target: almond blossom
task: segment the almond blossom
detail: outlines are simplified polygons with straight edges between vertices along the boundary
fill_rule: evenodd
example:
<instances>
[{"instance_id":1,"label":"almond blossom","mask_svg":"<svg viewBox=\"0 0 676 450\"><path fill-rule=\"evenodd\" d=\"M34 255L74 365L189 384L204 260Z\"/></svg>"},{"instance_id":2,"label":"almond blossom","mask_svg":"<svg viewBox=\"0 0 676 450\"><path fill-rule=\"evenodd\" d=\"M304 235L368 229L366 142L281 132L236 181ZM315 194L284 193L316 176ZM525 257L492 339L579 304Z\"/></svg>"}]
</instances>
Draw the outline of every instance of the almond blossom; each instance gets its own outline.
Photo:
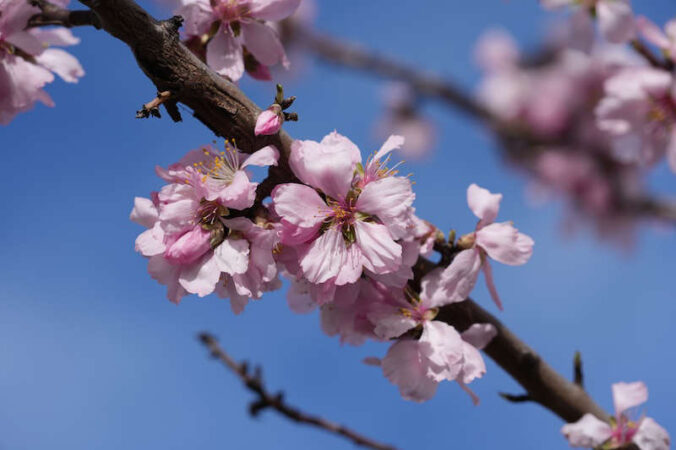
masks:
<instances>
[{"instance_id":1,"label":"almond blossom","mask_svg":"<svg viewBox=\"0 0 676 450\"><path fill-rule=\"evenodd\" d=\"M530 237L518 231L510 222L494 223L498 213L502 194L495 194L472 183L467 190L467 199L470 209L479 219L475 231L461 237L458 241L457 246L464 249L457 255L448 269L462 273L468 270L467 281L473 286L480 270L483 270L487 286L492 298L498 307L502 310L502 304L494 284L491 268L488 257L504 264L513 265L523 265L531 258L534 242Z\"/></svg>"},{"instance_id":2,"label":"almond blossom","mask_svg":"<svg viewBox=\"0 0 676 450\"><path fill-rule=\"evenodd\" d=\"M257 79L270 79L268 67L281 63L285 68L289 65L285 52L276 30L265 21L279 21L293 14L300 4L300 0L181 0L181 4L175 13L184 17L184 26L188 39L195 39L206 44L206 63L220 74L226 76L235 82L241 78L245 70Z\"/></svg>"},{"instance_id":3,"label":"almond blossom","mask_svg":"<svg viewBox=\"0 0 676 450\"><path fill-rule=\"evenodd\" d=\"M654 164L666 153L667 159L672 171L676 171L676 106L676 86L672 74L666 71L649 67L633 67L622 70L605 82L605 96L599 103L596 109L596 114L599 128L613 136L615 153L617 157L630 163L638 163L644 165Z\"/></svg>"},{"instance_id":4,"label":"almond blossom","mask_svg":"<svg viewBox=\"0 0 676 450\"><path fill-rule=\"evenodd\" d=\"M276 232L270 227L254 224L244 217L230 218L230 209L242 209L250 207L254 200L256 183L252 183L243 168L249 165L268 165L276 162L277 150L269 146L249 156L240 154L231 146L227 152L217 153L211 147L189 152L181 161L165 169L158 168L158 174L170 182L150 199L136 199L130 218L148 229L136 239L136 250L149 259L148 269L152 277L168 287L168 298L176 304L188 293L202 297L217 291L220 296L230 298L233 311L241 312L249 298L259 298L264 291L277 288L276 267L272 254L277 238Z\"/></svg>"},{"instance_id":5,"label":"almond blossom","mask_svg":"<svg viewBox=\"0 0 676 450\"><path fill-rule=\"evenodd\" d=\"M361 168L361 156L358 148L348 139L335 132L326 136L321 142L297 141L293 143L289 163L296 176L305 184L289 183L276 186L272 193L273 207L280 218L282 244L297 247L302 276L311 283L320 284L329 281L337 285L353 283L360 277L364 269L377 274L389 273L398 270L402 260L402 246L395 241L404 232L414 197L409 180L382 169L378 159L393 148L390 140L365 168Z\"/></svg>"},{"instance_id":6,"label":"almond blossom","mask_svg":"<svg viewBox=\"0 0 676 450\"><path fill-rule=\"evenodd\" d=\"M567 6L574 6L578 9L575 14L587 17L597 17L601 33L609 42L616 43L624 43L635 37L634 17L629 0L540 0L541 4L546 8L552 9Z\"/></svg>"},{"instance_id":7,"label":"almond blossom","mask_svg":"<svg viewBox=\"0 0 676 450\"><path fill-rule=\"evenodd\" d=\"M45 85L54 81L54 72L67 82L74 83L85 74L76 57L64 51L50 46L67 46L76 44L80 41L66 28L60 27L49 29L26 29L28 20L41 11L24 0L0 0L0 123L7 125L18 113L30 110L38 100L48 106L54 106L52 99L43 89ZM59 6L65 6L66 2L61 1Z\"/></svg>"},{"instance_id":8,"label":"almond blossom","mask_svg":"<svg viewBox=\"0 0 676 450\"><path fill-rule=\"evenodd\" d=\"M284 121L282 110L278 104L274 104L260 113L257 119L255 127L255 135L272 135L277 133L281 128Z\"/></svg>"},{"instance_id":9,"label":"almond blossom","mask_svg":"<svg viewBox=\"0 0 676 450\"><path fill-rule=\"evenodd\" d=\"M483 348L496 334L494 327L489 324L475 325L461 335L450 325L435 319L441 306L466 299L471 287L460 274L448 268L437 269L424 277L421 284L422 288L419 295L409 289L405 290L405 295L393 295L384 302L376 303L368 316L375 325L374 333L381 339L390 339L400 337L412 329L422 330L419 339L404 337L392 345L380 363L384 374L391 382L399 387L402 397L409 400L422 401L430 399L436 391L438 383L444 380L457 381L463 389L469 393L474 403L478 403L478 399L469 389L466 384L483 375L486 369L482 358L476 347Z\"/></svg>"},{"instance_id":10,"label":"almond blossom","mask_svg":"<svg viewBox=\"0 0 676 450\"><path fill-rule=\"evenodd\" d=\"M278 164L279 152L274 146L267 146L250 155L244 153L226 141L224 151L218 151L211 144L189 152L178 162L165 169L157 166L156 171L159 176L169 182L191 184L198 190L198 194L210 201L217 200L225 207L241 210L252 206L254 202L258 183L252 182L245 169L250 166L265 167Z\"/></svg>"},{"instance_id":11,"label":"almond blossom","mask_svg":"<svg viewBox=\"0 0 676 450\"><path fill-rule=\"evenodd\" d=\"M650 417L642 417L637 420L631 420L628 411L647 401L648 397L647 387L641 382L625 383L621 382L612 385L613 398L615 410L615 416L607 423L588 413L575 423L567 424L562 427L561 431L568 440L572 447L599 448L606 450L623 448L627 445L633 443L641 450L670 450L670 438L668 433Z\"/></svg>"}]
</instances>

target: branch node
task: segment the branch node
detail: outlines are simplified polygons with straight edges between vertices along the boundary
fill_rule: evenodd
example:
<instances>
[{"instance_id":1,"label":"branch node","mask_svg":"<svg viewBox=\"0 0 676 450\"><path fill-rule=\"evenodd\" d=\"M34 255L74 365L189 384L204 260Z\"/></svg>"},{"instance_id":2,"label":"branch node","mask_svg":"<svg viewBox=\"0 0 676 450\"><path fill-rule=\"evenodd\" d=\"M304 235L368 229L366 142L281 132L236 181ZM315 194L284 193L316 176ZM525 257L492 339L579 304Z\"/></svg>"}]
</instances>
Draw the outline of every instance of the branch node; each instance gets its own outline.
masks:
<instances>
[{"instance_id":1,"label":"branch node","mask_svg":"<svg viewBox=\"0 0 676 450\"><path fill-rule=\"evenodd\" d=\"M177 34L184 22L184 18L180 15L176 15L168 19L162 21L162 25L166 28L171 32Z\"/></svg>"},{"instance_id":2,"label":"branch node","mask_svg":"<svg viewBox=\"0 0 676 450\"><path fill-rule=\"evenodd\" d=\"M169 91L164 91L162 92L158 92L157 97L142 106L142 108L136 112L136 118L147 118L151 117L161 118L159 106L169 101L172 97L172 93ZM180 121L181 119L176 103L176 101L173 101L173 105L169 106L165 104L167 110L174 121Z\"/></svg>"},{"instance_id":3,"label":"branch node","mask_svg":"<svg viewBox=\"0 0 676 450\"><path fill-rule=\"evenodd\" d=\"M574 383L580 387L584 389L584 381L583 366L582 359L580 351L576 351L574 358Z\"/></svg>"},{"instance_id":4,"label":"branch node","mask_svg":"<svg viewBox=\"0 0 676 450\"><path fill-rule=\"evenodd\" d=\"M528 394L522 394L518 395L501 392L499 392L500 397L501 397L506 400L513 403L521 403L530 402L534 401L530 395Z\"/></svg>"}]
</instances>

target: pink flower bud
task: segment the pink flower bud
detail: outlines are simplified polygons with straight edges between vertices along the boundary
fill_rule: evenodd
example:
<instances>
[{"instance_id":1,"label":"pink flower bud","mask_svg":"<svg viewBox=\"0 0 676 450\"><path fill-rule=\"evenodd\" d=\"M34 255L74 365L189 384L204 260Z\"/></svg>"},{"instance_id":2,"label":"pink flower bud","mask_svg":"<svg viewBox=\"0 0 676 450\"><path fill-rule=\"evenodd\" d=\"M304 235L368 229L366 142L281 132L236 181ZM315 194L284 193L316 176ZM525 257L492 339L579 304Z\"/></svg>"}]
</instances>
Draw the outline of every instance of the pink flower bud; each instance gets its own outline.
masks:
<instances>
[{"instance_id":1,"label":"pink flower bud","mask_svg":"<svg viewBox=\"0 0 676 450\"><path fill-rule=\"evenodd\" d=\"M168 245L164 255L167 261L173 264L189 264L194 262L211 249L210 244L211 233L203 229L198 225L191 230L183 234L175 241L172 244Z\"/></svg>"},{"instance_id":2,"label":"pink flower bud","mask_svg":"<svg viewBox=\"0 0 676 450\"><path fill-rule=\"evenodd\" d=\"M280 129L283 123L283 118L280 105L274 104L267 109L261 112L257 119L255 127L255 135L272 135L277 133Z\"/></svg>"}]
</instances>

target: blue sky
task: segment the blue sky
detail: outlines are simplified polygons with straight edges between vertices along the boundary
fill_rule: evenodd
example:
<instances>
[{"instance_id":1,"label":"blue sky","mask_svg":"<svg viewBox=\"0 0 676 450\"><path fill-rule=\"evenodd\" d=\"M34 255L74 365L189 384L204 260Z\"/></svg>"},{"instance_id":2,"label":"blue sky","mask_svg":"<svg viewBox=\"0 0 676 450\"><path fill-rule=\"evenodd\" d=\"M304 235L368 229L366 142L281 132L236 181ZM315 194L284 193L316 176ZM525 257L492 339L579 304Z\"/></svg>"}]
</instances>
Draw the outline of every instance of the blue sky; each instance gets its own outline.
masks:
<instances>
[{"instance_id":1,"label":"blue sky","mask_svg":"<svg viewBox=\"0 0 676 450\"><path fill-rule=\"evenodd\" d=\"M386 345L346 347L320 333L317 314L295 315L287 309L283 292L272 293L237 317L217 297L188 298L178 307L165 300L165 289L147 276L145 260L133 252L133 241L141 228L127 220L134 196L145 196L162 185L152 172L155 164L168 165L189 150L214 139L210 132L184 112L185 122L133 119L136 110L156 93L124 45L99 31L76 30L83 42L72 49L88 73L77 86L57 82L48 88L57 105L54 109L39 106L0 130L5 171L0 179L4 219L0 224L0 241L5 257L0 260L0 449L242 449L352 448L346 441L317 430L297 426L269 412L254 420L245 413L250 395L231 374L209 359L195 337L200 330L211 330L234 357L261 364L270 389L284 389L288 401L403 448L454 448L567 449L559 431L561 420L536 405L510 405L497 396L497 391L520 392L517 385L488 359L488 375L472 385L483 403L475 408L455 384L443 383L436 397L423 405L405 402L377 370L359 363L364 356L385 354ZM642 227L636 247L630 255L600 243L588 231L566 238L561 231L562 204L533 209L524 198L525 179L504 165L490 138L474 123L431 102L425 109L439 123L440 139L432 159L423 164L406 163L415 176L418 212L442 228L470 232L475 221L465 204L465 189L472 181L505 195L499 218L512 221L537 242L533 259L523 267L495 267L496 281L507 309L498 316L564 374L570 373L574 350L583 352L588 390L604 407L611 408L610 383L643 379L651 391L645 411L672 432L676 429L673 343L676 337L672 253L676 243L674 232ZM471 57L473 41L487 28L497 24L514 33L526 48L535 46L551 18L533 1L482 0L477 2L361 0L319 1L318 29L455 78L471 88L479 78ZM342 69L312 63L298 80L287 83L287 93L298 96L295 108L302 120L286 127L294 137L318 139L334 129L350 137L368 154L381 143L373 140L372 125L381 112L379 81ZM671 0L653 0L639 4L637 9L662 23L675 14L676 6ZM241 87L263 107L273 97L273 84L245 81ZM674 195L676 184L664 166L650 180L657 190ZM473 296L491 311L496 312L482 284Z\"/></svg>"}]
</instances>

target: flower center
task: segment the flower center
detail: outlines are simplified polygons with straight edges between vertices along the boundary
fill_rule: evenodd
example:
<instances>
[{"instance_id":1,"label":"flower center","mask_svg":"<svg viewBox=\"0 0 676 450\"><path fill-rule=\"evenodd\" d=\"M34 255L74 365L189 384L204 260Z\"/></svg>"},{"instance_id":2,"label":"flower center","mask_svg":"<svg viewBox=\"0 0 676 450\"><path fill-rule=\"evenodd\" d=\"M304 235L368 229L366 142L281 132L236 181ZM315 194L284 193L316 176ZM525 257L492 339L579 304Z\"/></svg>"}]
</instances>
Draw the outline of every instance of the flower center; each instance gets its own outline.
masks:
<instances>
[{"instance_id":1,"label":"flower center","mask_svg":"<svg viewBox=\"0 0 676 450\"><path fill-rule=\"evenodd\" d=\"M211 3L214 10L223 22L235 22L249 14L249 6L248 2L240 0L211 0Z\"/></svg>"},{"instance_id":2,"label":"flower center","mask_svg":"<svg viewBox=\"0 0 676 450\"><path fill-rule=\"evenodd\" d=\"M240 166L239 156L236 147L232 146L226 142L226 150L219 153L215 153L207 149L203 149L205 160L193 164L196 170L203 175L202 182L206 182L208 178L227 185L231 184L237 171L239 170Z\"/></svg>"},{"instance_id":3,"label":"flower center","mask_svg":"<svg viewBox=\"0 0 676 450\"><path fill-rule=\"evenodd\" d=\"M665 96L651 99L651 107L648 113L648 120L657 125L671 128L676 121L676 103L670 94Z\"/></svg>"}]
</instances>

